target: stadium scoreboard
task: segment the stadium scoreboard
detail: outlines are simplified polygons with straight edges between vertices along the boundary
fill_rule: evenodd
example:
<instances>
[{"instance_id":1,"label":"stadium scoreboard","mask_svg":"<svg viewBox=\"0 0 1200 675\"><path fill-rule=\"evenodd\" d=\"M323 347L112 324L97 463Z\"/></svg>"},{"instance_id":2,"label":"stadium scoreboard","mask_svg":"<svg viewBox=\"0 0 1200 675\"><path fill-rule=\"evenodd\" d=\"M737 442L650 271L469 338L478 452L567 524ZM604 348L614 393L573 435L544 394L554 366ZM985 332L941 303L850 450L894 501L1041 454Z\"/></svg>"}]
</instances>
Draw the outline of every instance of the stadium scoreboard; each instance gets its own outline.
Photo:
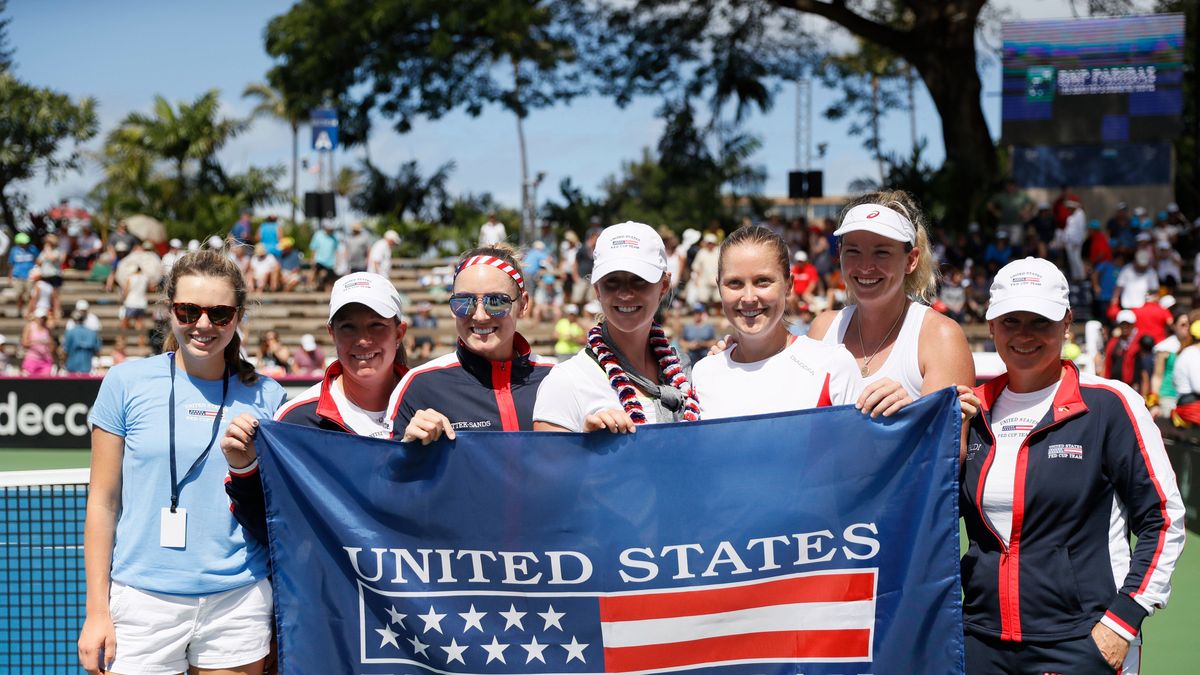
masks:
<instances>
[{"instance_id":1,"label":"stadium scoreboard","mask_svg":"<svg viewBox=\"0 0 1200 675\"><path fill-rule=\"evenodd\" d=\"M1160 14L1128 17L1010 22L1003 25L1002 136L1004 143L1019 146L1149 143L1173 140L1180 132L1183 106L1184 14Z\"/></svg>"}]
</instances>

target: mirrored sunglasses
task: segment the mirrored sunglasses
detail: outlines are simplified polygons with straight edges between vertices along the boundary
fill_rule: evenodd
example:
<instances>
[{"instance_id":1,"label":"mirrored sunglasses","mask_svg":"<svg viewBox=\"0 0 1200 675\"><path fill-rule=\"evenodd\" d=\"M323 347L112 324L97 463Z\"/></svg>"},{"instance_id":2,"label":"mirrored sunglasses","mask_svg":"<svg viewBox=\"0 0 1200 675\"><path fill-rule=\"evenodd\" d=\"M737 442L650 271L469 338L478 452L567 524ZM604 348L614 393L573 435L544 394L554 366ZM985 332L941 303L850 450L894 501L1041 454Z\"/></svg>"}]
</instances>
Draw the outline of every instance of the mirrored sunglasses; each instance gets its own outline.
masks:
<instances>
[{"instance_id":1,"label":"mirrored sunglasses","mask_svg":"<svg viewBox=\"0 0 1200 675\"><path fill-rule=\"evenodd\" d=\"M511 296L501 293L490 293L481 295L465 294L453 294L449 300L451 310L454 315L461 318L468 318L475 313L477 303L482 303L485 311L489 316L496 318L502 318L508 315L511 310L514 301Z\"/></svg>"},{"instance_id":2,"label":"mirrored sunglasses","mask_svg":"<svg viewBox=\"0 0 1200 675\"><path fill-rule=\"evenodd\" d=\"M207 315L211 323L216 326L226 326L236 318L238 310L236 307L224 305L210 306L203 306L190 303L172 303L172 311L179 324L193 324L199 321L202 315Z\"/></svg>"}]
</instances>

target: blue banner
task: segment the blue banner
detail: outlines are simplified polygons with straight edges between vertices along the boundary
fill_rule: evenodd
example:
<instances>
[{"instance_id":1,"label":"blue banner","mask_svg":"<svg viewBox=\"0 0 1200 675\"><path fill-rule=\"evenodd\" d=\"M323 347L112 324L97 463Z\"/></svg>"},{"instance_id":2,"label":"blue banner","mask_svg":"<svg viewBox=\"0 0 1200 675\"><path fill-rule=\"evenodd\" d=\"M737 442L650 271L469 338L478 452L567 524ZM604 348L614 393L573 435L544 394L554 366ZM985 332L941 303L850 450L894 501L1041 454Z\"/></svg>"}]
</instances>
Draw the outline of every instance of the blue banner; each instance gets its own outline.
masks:
<instances>
[{"instance_id":1,"label":"blue banner","mask_svg":"<svg viewBox=\"0 0 1200 675\"><path fill-rule=\"evenodd\" d=\"M629 673L812 674L960 673L963 669L957 499L959 411L952 389L925 397L890 419L868 420L851 407L641 428L634 435L460 432L456 441L420 447L265 421L258 440L267 503L282 673Z\"/></svg>"}]
</instances>

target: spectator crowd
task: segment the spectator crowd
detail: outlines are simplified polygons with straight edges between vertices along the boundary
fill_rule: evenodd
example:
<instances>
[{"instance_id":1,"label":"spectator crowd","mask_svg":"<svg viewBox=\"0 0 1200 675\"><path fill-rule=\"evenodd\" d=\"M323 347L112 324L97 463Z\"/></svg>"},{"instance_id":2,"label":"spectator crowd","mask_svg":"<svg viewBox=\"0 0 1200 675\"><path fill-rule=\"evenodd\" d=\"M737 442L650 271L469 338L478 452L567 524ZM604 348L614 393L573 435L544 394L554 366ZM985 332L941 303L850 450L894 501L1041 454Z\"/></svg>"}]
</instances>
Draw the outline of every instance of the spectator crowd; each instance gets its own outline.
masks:
<instances>
[{"instance_id":1,"label":"spectator crowd","mask_svg":"<svg viewBox=\"0 0 1200 675\"><path fill-rule=\"evenodd\" d=\"M1093 359L1084 365L1098 374L1127 382L1165 415L1179 398L1200 390L1200 364L1194 389L1186 383L1182 393L1172 385L1176 355L1200 339L1200 326L1183 309L1197 304L1181 290L1200 263L1200 219L1191 222L1173 202L1154 209L1120 202L1112 213L1088 215L1071 187L1063 185L1053 201L1036 202L1011 181L986 203L987 223L934 230L931 243L940 269L940 287L933 308L963 325L982 324L992 277L1006 263L1028 256L1046 257L1067 272L1076 321L1091 326L1067 345L1069 355ZM95 373L122 360L129 345L153 349L166 317L154 299L176 258L203 247L223 250L244 274L250 292L328 291L334 278L361 270L389 277L399 235L391 229L379 235L357 222L342 230L327 219L316 228L302 252L273 215L256 222L247 210L223 237L196 240L142 241L121 223L103 240L84 219L0 238L3 270L25 323L20 336L0 336L0 373L33 375ZM598 310L590 282L592 254L602 223L596 218L583 234L544 225L522 255L530 301L526 319L547 326L557 355L577 352ZM718 310L717 251L727 233L716 221L705 228L659 229L666 245L673 295L662 318L682 354L695 360L729 329ZM836 220L784 219L779 211L769 211L760 223L782 237L789 246L793 290L789 310L791 332L803 335L818 312L843 306L848 298L837 260ZM245 341L258 347L249 355L267 374L319 373L326 361L314 335L305 334L297 344L284 345L277 332L268 330ZM60 300L64 269L83 272L106 293L93 299L119 304L119 333L107 350L100 339L101 324L86 300L64 309ZM429 301L411 306L406 347L417 364L438 355L437 320ZM452 269L434 267L419 282L435 302L448 297ZM477 233L480 246L506 242L515 238L492 213Z\"/></svg>"}]
</instances>

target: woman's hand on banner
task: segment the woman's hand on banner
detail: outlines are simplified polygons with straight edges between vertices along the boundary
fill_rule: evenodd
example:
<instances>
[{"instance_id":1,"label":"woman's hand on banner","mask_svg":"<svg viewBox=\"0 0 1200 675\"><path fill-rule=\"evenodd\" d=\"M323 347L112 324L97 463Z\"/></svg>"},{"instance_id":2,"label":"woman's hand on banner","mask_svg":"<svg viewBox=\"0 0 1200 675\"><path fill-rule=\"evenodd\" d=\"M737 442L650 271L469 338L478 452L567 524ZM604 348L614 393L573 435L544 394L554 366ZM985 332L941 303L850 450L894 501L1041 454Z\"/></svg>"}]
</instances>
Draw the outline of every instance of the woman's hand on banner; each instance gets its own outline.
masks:
<instances>
[{"instance_id":1,"label":"woman's hand on banner","mask_svg":"<svg viewBox=\"0 0 1200 675\"><path fill-rule=\"evenodd\" d=\"M254 443L254 439L258 426L258 419L248 413L242 413L231 419L221 440L220 446L229 467L236 470L246 468L256 461L257 455Z\"/></svg>"}]
</instances>

